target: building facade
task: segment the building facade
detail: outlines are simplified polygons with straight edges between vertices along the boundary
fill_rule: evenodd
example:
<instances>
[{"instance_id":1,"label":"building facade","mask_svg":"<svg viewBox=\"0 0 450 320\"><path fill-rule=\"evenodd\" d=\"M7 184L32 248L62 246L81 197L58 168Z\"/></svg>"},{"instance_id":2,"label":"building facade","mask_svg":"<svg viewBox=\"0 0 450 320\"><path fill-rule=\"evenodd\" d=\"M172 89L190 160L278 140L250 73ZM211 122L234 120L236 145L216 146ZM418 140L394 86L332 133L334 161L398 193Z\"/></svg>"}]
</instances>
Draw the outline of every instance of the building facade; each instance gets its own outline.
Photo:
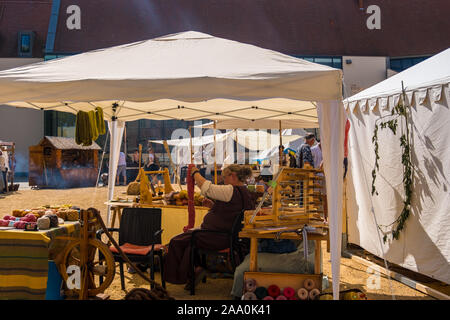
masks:
<instances>
[{"instance_id":1,"label":"building facade","mask_svg":"<svg viewBox=\"0 0 450 320\"><path fill-rule=\"evenodd\" d=\"M411 0L405 1L383 0L213 0L95 0L59 0L47 1L18 0L14 1L0 1L0 68L4 69L21 64L52 59L112 46L144 40L172 33L193 30L274 50L311 61L342 69L344 76L344 98L352 95L449 47L450 43L450 20L445 17L450 7L449 0ZM74 136L74 115L51 111L9 110L10 114L3 113L8 109L2 106L0 121L0 140L17 139L22 135L26 135L18 147L21 151L37 143L43 135ZM140 120L127 123L126 140L127 150L134 150L140 142L145 148L147 139L168 139L175 128L187 127L191 124L179 121L162 121ZM23 118L32 118L41 125L32 134L19 132L8 128L7 120L17 112ZM161 147L156 147L156 153L164 153Z\"/></svg>"}]
</instances>

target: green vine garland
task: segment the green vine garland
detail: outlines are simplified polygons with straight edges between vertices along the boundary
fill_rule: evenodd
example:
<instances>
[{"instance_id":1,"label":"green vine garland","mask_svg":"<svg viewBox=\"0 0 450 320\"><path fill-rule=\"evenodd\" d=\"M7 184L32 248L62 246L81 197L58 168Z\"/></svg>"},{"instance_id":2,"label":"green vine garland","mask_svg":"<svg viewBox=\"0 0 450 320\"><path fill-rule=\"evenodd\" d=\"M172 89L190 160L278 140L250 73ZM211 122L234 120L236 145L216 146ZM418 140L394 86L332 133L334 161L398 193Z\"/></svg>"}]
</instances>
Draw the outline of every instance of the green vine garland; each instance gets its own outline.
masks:
<instances>
[{"instance_id":1,"label":"green vine garland","mask_svg":"<svg viewBox=\"0 0 450 320\"><path fill-rule=\"evenodd\" d=\"M375 147L375 163L374 168L372 171L372 197L374 194L378 195L375 185L376 176L379 171L379 166L378 161L380 158L378 153L379 149L378 140L378 132L379 128L384 129L389 128L395 136L396 134L399 121L403 116L406 126L406 132L402 133L400 140L400 144L402 151L403 179L404 194L403 208L401 213L395 221L388 225L378 225L379 230L383 232L383 242L386 243L388 234L392 234L393 239L399 240L400 231L404 229L405 223L409 216L410 212L412 193L412 179L413 173L412 169L410 139L408 123L408 113L407 108L402 104L400 103L395 106L390 115L382 117L376 121L372 141ZM394 225L396 226L391 231L385 232L381 227L387 228ZM386 121L381 121L378 126L378 122L387 117L390 119Z\"/></svg>"}]
</instances>

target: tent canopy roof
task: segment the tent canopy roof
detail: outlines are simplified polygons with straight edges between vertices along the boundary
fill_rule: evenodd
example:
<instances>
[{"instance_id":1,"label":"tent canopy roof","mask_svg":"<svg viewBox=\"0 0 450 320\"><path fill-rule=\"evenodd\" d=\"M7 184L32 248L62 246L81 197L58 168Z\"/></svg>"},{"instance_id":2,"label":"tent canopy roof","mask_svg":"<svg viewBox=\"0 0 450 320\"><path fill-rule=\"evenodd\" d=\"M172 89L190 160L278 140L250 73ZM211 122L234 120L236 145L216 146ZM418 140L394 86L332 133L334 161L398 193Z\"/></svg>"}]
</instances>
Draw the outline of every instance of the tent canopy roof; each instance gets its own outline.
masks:
<instances>
[{"instance_id":1,"label":"tent canopy roof","mask_svg":"<svg viewBox=\"0 0 450 320\"><path fill-rule=\"evenodd\" d=\"M368 106L372 110L378 106L384 109L392 109L398 102L401 98L402 90L402 81L409 103L416 105L422 104L428 98L437 101L441 98L442 88L450 83L450 49L446 50L383 81L344 100L344 105L347 110L348 106L353 111L358 104L362 111L366 111Z\"/></svg>"},{"instance_id":2,"label":"tent canopy roof","mask_svg":"<svg viewBox=\"0 0 450 320\"><path fill-rule=\"evenodd\" d=\"M341 70L309 62L270 50L197 32L190 31L113 47L20 67L0 72L0 102L16 106L75 113L79 110L91 110L97 106L103 107L106 119L113 117L113 106L117 106L115 117L127 121L145 118L160 120L179 119L183 120L206 119L295 119L311 121L311 111L316 108L312 101L341 100Z\"/></svg>"}]
</instances>

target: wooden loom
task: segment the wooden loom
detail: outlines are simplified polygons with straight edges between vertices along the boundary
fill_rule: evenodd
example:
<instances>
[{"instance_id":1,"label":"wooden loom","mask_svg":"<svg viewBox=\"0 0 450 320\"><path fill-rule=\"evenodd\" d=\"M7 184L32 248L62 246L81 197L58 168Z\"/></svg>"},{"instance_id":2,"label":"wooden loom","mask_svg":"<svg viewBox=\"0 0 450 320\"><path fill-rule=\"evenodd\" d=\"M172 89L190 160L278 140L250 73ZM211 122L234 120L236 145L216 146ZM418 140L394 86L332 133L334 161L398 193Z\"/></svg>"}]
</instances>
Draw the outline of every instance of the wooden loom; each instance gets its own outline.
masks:
<instances>
[{"instance_id":1,"label":"wooden loom","mask_svg":"<svg viewBox=\"0 0 450 320\"><path fill-rule=\"evenodd\" d=\"M169 169L165 168L164 170L154 171L146 171L141 167L139 173L135 181L140 181L140 197L139 204L152 204L152 200L160 200L163 198L162 194L168 194L174 191L170 181ZM164 181L164 191L161 191L162 187L158 186L156 190L148 179L147 174L162 174ZM154 192L155 196L152 196Z\"/></svg>"},{"instance_id":2,"label":"wooden loom","mask_svg":"<svg viewBox=\"0 0 450 320\"><path fill-rule=\"evenodd\" d=\"M324 191L324 178L322 170L314 169L310 165L306 164L305 168L299 168L281 167L278 173L274 178L271 184L272 198L272 208L262 208L262 205L268 193L265 193L261 202L255 210L249 210L244 213L244 231L254 231L260 233L276 232L286 227L290 229L301 228L305 225L313 227L325 227L326 207L325 203L326 199ZM302 199L303 204L299 205Z\"/></svg>"}]
</instances>

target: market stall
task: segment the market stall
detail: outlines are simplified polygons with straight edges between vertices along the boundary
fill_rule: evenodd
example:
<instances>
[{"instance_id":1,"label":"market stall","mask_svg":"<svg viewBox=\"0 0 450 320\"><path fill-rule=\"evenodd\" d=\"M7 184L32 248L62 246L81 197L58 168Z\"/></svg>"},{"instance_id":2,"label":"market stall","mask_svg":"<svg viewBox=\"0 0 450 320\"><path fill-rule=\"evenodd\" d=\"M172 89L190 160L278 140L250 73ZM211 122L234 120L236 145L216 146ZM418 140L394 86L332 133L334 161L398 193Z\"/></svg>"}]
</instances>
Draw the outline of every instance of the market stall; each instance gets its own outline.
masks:
<instances>
[{"instance_id":1,"label":"market stall","mask_svg":"<svg viewBox=\"0 0 450 320\"><path fill-rule=\"evenodd\" d=\"M91 186L95 186L98 173L98 151L102 149L94 142L89 146L82 146L77 144L73 138L45 136L38 145L29 147L29 186L65 188Z\"/></svg>"},{"instance_id":2,"label":"market stall","mask_svg":"<svg viewBox=\"0 0 450 320\"><path fill-rule=\"evenodd\" d=\"M71 56L55 61L41 63L0 72L0 103L22 107L53 110L74 113L80 110L89 111L98 107L103 108L111 132L108 200L112 200L116 171L123 132L124 122L139 119L167 120L171 119L192 120L207 118L213 120L240 119L250 122L267 119L279 123L295 120L299 123L296 128L307 128L312 122L309 114L310 110L317 110L317 118L320 128L327 186L334 299L339 299L339 278L341 234L343 155L344 112L342 106L342 71L289 56L270 50L197 32L189 31L139 42ZM122 61L120 68L116 61Z\"/></svg>"}]
</instances>

